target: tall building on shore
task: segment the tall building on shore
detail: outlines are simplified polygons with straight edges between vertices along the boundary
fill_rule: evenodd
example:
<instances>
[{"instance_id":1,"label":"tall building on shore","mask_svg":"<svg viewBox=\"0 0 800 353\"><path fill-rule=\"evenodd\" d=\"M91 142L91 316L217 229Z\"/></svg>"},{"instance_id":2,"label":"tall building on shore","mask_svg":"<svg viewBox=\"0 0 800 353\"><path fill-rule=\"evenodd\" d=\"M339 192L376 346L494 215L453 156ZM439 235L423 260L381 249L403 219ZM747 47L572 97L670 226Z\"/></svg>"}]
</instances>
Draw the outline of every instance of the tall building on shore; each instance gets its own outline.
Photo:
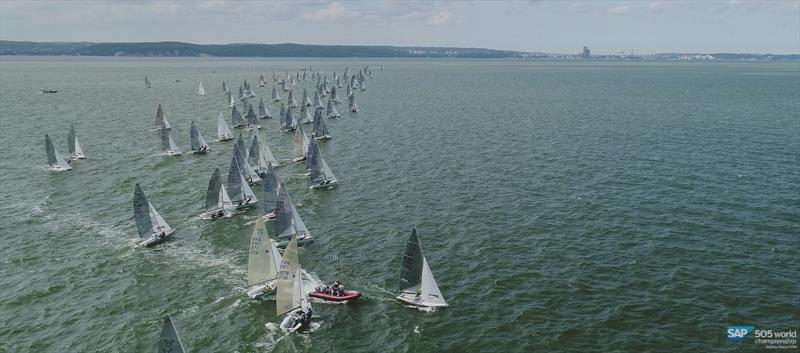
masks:
<instances>
[{"instance_id":1,"label":"tall building on shore","mask_svg":"<svg viewBox=\"0 0 800 353\"><path fill-rule=\"evenodd\" d=\"M582 52L580 54L580 58L585 59L591 58L590 57L590 51L587 46L583 46Z\"/></svg>"}]
</instances>

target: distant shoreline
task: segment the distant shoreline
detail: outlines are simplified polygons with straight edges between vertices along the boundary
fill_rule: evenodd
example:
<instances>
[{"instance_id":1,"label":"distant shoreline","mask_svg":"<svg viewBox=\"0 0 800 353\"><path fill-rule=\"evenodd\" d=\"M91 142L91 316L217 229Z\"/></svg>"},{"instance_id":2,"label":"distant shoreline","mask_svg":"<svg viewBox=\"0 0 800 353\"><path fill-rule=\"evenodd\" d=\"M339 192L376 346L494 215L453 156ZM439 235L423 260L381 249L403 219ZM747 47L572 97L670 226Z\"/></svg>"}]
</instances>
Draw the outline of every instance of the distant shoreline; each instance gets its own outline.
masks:
<instances>
[{"instance_id":1,"label":"distant shoreline","mask_svg":"<svg viewBox=\"0 0 800 353\"><path fill-rule=\"evenodd\" d=\"M109 43L75 42L40 42L0 40L0 56L65 56L173 58L177 57L216 58L284 58L401 59L417 58L466 59L530 59L608 61L780 61L800 61L800 54L709 53L660 53L644 55L630 54L596 55L589 58L580 58L578 54L565 54L503 50L480 48L438 47L363 46L357 45L312 45L288 43L280 44L198 44L179 42Z\"/></svg>"}]
</instances>

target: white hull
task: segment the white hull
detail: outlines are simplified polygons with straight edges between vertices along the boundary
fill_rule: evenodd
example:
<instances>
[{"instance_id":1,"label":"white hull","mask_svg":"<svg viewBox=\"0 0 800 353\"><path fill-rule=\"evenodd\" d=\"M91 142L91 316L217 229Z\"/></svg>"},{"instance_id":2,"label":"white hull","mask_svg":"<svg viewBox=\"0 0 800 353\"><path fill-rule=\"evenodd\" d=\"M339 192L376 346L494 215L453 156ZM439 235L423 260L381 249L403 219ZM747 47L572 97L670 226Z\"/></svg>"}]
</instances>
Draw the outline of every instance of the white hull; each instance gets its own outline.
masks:
<instances>
[{"instance_id":1,"label":"white hull","mask_svg":"<svg viewBox=\"0 0 800 353\"><path fill-rule=\"evenodd\" d=\"M315 137L314 139L318 141L327 140L331 139L331 136L327 135L320 137Z\"/></svg>"},{"instance_id":2,"label":"white hull","mask_svg":"<svg viewBox=\"0 0 800 353\"><path fill-rule=\"evenodd\" d=\"M51 171L67 171L72 169L71 166L67 165L68 166L57 166L49 167L48 169Z\"/></svg>"},{"instance_id":3,"label":"white hull","mask_svg":"<svg viewBox=\"0 0 800 353\"><path fill-rule=\"evenodd\" d=\"M178 156L182 154L182 152L180 151L175 151L169 150L163 153L166 155L171 156Z\"/></svg>"},{"instance_id":4,"label":"white hull","mask_svg":"<svg viewBox=\"0 0 800 353\"><path fill-rule=\"evenodd\" d=\"M336 182L330 182L332 183L322 184L317 184L310 187L310 188L315 190L318 189L324 189L326 188L331 189L335 188L336 184Z\"/></svg>"},{"instance_id":5,"label":"white hull","mask_svg":"<svg viewBox=\"0 0 800 353\"><path fill-rule=\"evenodd\" d=\"M85 159L85 155L81 153L81 154L69 155L65 156L68 157L66 158L70 160Z\"/></svg>"},{"instance_id":6,"label":"white hull","mask_svg":"<svg viewBox=\"0 0 800 353\"><path fill-rule=\"evenodd\" d=\"M164 237L159 239L158 235L154 234L148 239L144 240L139 243L139 245L147 247L150 246L156 245L167 240L175 231L175 228L170 231L165 233Z\"/></svg>"},{"instance_id":7,"label":"white hull","mask_svg":"<svg viewBox=\"0 0 800 353\"><path fill-rule=\"evenodd\" d=\"M201 219L208 220L216 220L222 218L231 218L232 214L225 215L223 212L223 216L219 217L211 217L216 214L220 211L220 209L216 209L214 210L208 211L200 215Z\"/></svg>"},{"instance_id":8,"label":"white hull","mask_svg":"<svg viewBox=\"0 0 800 353\"><path fill-rule=\"evenodd\" d=\"M240 209L250 207L258 203L258 200L254 199L253 199L248 202L241 205L238 204L238 202L234 202L234 206L238 209Z\"/></svg>"},{"instance_id":9,"label":"white hull","mask_svg":"<svg viewBox=\"0 0 800 353\"><path fill-rule=\"evenodd\" d=\"M446 303L432 302L426 302L422 300L417 299L415 293L406 293L405 292L396 297L396 299L407 304L421 307L432 308L444 308L448 306Z\"/></svg>"},{"instance_id":10,"label":"white hull","mask_svg":"<svg viewBox=\"0 0 800 353\"><path fill-rule=\"evenodd\" d=\"M254 285L247 288L247 293L250 298L254 299L260 296L264 295L269 294L275 291L276 287L276 281L273 280L266 283Z\"/></svg>"},{"instance_id":11,"label":"white hull","mask_svg":"<svg viewBox=\"0 0 800 353\"><path fill-rule=\"evenodd\" d=\"M271 220L275 219L276 215L274 211L272 212L267 213L262 216L265 221Z\"/></svg>"}]
</instances>

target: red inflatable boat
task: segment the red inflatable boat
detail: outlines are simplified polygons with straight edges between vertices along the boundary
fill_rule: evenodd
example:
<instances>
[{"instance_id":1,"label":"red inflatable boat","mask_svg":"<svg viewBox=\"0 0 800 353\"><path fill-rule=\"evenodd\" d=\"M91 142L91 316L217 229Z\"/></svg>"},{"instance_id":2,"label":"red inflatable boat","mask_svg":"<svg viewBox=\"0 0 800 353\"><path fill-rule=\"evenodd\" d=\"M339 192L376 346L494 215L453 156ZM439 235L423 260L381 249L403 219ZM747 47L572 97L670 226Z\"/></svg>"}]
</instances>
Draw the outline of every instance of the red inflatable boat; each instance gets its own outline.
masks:
<instances>
[{"instance_id":1,"label":"red inflatable boat","mask_svg":"<svg viewBox=\"0 0 800 353\"><path fill-rule=\"evenodd\" d=\"M355 299L360 297L361 293L356 291L349 291L345 290L343 296L338 296L331 294L327 294L317 291L309 292L309 296L326 300L333 301L345 301Z\"/></svg>"}]
</instances>

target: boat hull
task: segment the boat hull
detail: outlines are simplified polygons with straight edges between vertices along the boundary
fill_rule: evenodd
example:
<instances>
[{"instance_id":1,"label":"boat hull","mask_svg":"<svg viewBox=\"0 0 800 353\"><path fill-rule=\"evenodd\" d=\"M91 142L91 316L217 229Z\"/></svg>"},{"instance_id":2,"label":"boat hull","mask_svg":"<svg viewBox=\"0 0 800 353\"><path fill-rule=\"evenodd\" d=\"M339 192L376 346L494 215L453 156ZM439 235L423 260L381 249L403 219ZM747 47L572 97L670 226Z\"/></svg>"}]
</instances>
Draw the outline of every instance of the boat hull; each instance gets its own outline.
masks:
<instances>
[{"instance_id":1,"label":"boat hull","mask_svg":"<svg viewBox=\"0 0 800 353\"><path fill-rule=\"evenodd\" d=\"M449 305L445 303L432 302L428 302L421 300L417 299L415 294L411 293L403 293L396 297L396 299L404 303L409 304L415 306L430 308L444 308Z\"/></svg>"},{"instance_id":2,"label":"boat hull","mask_svg":"<svg viewBox=\"0 0 800 353\"><path fill-rule=\"evenodd\" d=\"M269 282L255 285L247 287L247 294L251 299L255 299L261 296L267 295L274 292L276 288L276 281L271 281Z\"/></svg>"},{"instance_id":3,"label":"boat hull","mask_svg":"<svg viewBox=\"0 0 800 353\"><path fill-rule=\"evenodd\" d=\"M175 231L175 229L171 229L173 230L165 234L164 238L160 238L154 235L148 239L145 240L139 243L139 245L147 247L151 247L167 241L170 237Z\"/></svg>"}]
</instances>

